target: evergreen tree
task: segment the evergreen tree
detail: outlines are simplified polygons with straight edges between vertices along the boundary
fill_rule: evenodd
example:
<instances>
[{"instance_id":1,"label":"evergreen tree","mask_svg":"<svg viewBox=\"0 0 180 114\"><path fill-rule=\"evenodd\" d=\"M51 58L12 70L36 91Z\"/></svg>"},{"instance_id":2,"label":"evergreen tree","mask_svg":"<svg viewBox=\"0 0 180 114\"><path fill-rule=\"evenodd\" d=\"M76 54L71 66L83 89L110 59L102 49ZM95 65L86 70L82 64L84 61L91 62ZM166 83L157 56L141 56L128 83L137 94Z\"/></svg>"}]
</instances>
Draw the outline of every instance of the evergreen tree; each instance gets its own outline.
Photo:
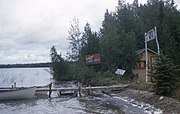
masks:
<instances>
[{"instance_id":1,"label":"evergreen tree","mask_svg":"<svg viewBox=\"0 0 180 114\"><path fill-rule=\"evenodd\" d=\"M154 87L156 94L168 96L172 95L172 94L177 87L178 77L176 76L178 76L176 67L170 59L165 56L161 54L157 59L157 64L156 62L155 67L153 72L153 76L155 79L155 83Z\"/></svg>"},{"instance_id":2,"label":"evergreen tree","mask_svg":"<svg viewBox=\"0 0 180 114\"><path fill-rule=\"evenodd\" d=\"M67 54L69 54L68 60L69 59L75 61L79 60L80 58L80 51L82 46L81 45L81 33L79 27L79 20L76 18L74 18L72 23L71 24L70 30L68 31L69 33L68 40L70 40L70 44L71 52Z\"/></svg>"},{"instance_id":3,"label":"evergreen tree","mask_svg":"<svg viewBox=\"0 0 180 114\"><path fill-rule=\"evenodd\" d=\"M103 69L102 67L103 70L107 70L111 68L115 63L116 56L115 54L117 50L117 46L119 45L117 30L117 25L116 27L117 23L115 17L113 13L109 13L109 12L107 9L104 17L104 19L101 30L100 29L101 34L100 45L101 53L103 64L102 62L103 66L102 64Z\"/></svg>"},{"instance_id":4,"label":"evergreen tree","mask_svg":"<svg viewBox=\"0 0 180 114\"><path fill-rule=\"evenodd\" d=\"M91 29L90 25L88 22L84 28L84 31L82 37L82 41L81 39L82 43L81 56L84 58L85 55L90 54L94 54L99 52L99 39L96 32L92 32Z\"/></svg>"},{"instance_id":5,"label":"evergreen tree","mask_svg":"<svg viewBox=\"0 0 180 114\"><path fill-rule=\"evenodd\" d=\"M67 64L61 56L61 54L58 54L56 49L55 46L52 46L51 51L50 49L50 53L52 65L50 68L52 74L54 79L58 80L62 80L61 81L67 78L65 77L68 71L68 65Z\"/></svg>"},{"instance_id":6,"label":"evergreen tree","mask_svg":"<svg viewBox=\"0 0 180 114\"><path fill-rule=\"evenodd\" d=\"M131 75L132 73L132 68L134 67L136 60L136 52L135 54L136 48L136 39L133 28L134 24L132 12L129 9L129 5L128 7L122 3L120 2L119 1L118 13L110 13L109 14L108 9L105 14L105 18L103 22L103 25L101 31L101 36L102 36L100 40L101 51L103 58L103 67L106 66L106 68L110 70L112 67L114 72L115 68L119 68L127 70L127 74Z\"/></svg>"}]
</instances>

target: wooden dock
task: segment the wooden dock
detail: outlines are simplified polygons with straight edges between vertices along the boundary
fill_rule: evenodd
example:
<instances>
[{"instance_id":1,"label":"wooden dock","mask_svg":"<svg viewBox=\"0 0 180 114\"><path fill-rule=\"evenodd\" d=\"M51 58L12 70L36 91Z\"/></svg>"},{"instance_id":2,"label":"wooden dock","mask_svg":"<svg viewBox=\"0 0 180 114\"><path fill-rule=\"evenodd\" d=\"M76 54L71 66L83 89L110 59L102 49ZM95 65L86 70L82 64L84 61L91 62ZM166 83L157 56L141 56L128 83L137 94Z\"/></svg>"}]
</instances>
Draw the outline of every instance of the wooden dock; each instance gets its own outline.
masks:
<instances>
[{"instance_id":1,"label":"wooden dock","mask_svg":"<svg viewBox=\"0 0 180 114\"><path fill-rule=\"evenodd\" d=\"M127 87L128 87L129 84L125 84L127 85L120 85L106 86L102 86L90 87L92 86L87 87L83 87L69 88L51 88L52 86L51 84L48 89L47 87L45 88L37 88L37 90L35 91L40 92L49 92L49 97L51 96L51 92L54 91L56 91L60 93L58 94L68 93L77 94L79 93L81 97L81 93L84 91L89 91L87 92L91 94L93 90L94 92L95 90L108 91L116 91L121 90Z\"/></svg>"},{"instance_id":2,"label":"wooden dock","mask_svg":"<svg viewBox=\"0 0 180 114\"><path fill-rule=\"evenodd\" d=\"M79 85L75 88L52 88L52 83L49 84L44 86L37 86L36 89L36 94L39 95L43 95L43 94L45 95L46 93L46 96L48 92L49 96L50 97L51 97L51 93L54 91L58 92L58 95L67 94L72 94L77 96L79 95L80 97L83 92L88 92L88 94L90 94L94 91L98 90L106 92L115 91L121 90L127 87L128 87L129 84L124 85L120 85L106 86L101 86L91 87L90 85L87 87L81 87L83 86L79 83L76 85ZM27 88L25 87L21 87L11 86L13 87L0 87L1 92L2 91L6 90L10 90L14 89L14 87L17 89L20 88Z\"/></svg>"},{"instance_id":3,"label":"wooden dock","mask_svg":"<svg viewBox=\"0 0 180 114\"><path fill-rule=\"evenodd\" d=\"M89 87L83 87L81 88L82 92L84 90L90 90L88 89L95 90L118 90L124 88L125 88L130 84L125 84L127 85L119 85L107 86L103 86ZM74 91L79 89L77 88L51 88L51 91L58 91L56 90L63 91ZM49 91L49 88L37 88L37 91Z\"/></svg>"}]
</instances>

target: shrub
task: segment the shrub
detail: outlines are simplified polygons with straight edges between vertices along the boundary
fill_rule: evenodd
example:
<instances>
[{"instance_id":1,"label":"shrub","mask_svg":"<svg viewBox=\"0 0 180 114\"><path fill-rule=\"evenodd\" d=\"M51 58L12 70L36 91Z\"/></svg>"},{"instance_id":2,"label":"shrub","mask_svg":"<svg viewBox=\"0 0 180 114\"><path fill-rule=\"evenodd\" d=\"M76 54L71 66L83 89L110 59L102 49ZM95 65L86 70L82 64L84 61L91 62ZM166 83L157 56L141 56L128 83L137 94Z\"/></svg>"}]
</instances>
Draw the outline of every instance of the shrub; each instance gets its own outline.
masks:
<instances>
[{"instance_id":1,"label":"shrub","mask_svg":"<svg viewBox=\"0 0 180 114\"><path fill-rule=\"evenodd\" d=\"M156 94L168 96L172 95L172 94L175 90L177 88L178 78L176 66L173 64L172 60L168 59L166 56L162 55L159 55L157 59L157 64L156 62L155 67L153 73L154 74L152 74L155 80L154 89L156 93Z\"/></svg>"}]
</instances>

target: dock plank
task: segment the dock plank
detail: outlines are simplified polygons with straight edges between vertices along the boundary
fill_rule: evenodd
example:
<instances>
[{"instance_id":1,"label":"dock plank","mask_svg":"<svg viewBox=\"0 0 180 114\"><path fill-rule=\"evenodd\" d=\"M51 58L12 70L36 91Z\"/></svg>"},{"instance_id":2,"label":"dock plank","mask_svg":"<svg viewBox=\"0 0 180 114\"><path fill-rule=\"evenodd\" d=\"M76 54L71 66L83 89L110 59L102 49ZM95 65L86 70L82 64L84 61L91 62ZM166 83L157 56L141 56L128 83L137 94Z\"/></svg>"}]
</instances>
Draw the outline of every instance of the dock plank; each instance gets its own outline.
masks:
<instances>
[{"instance_id":1,"label":"dock plank","mask_svg":"<svg viewBox=\"0 0 180 114\"><path fill-rule=\"evenodd\" d=\"M88 87L82 87L81 90L90 90L88 89L95 90L108 89L116 89L125 88L130 84L125 84L127 85L120 85L106 86L102 86ZM51 91L58 91L56 90L63 91L76 91L79 89L77 88L51 88ZM37 91L49 91L49 88L37 88L36 92Z\"/></svg>"}]
</instances>

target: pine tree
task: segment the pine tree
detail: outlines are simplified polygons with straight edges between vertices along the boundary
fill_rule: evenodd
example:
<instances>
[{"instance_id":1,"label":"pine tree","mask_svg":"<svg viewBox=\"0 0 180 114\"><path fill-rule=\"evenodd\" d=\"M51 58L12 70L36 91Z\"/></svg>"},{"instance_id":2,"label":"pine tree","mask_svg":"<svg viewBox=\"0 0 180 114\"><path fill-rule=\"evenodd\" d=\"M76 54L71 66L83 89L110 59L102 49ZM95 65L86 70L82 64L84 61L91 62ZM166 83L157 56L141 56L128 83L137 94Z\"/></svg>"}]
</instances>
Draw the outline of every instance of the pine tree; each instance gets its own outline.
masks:
<instances>
[{"instance_id":1,"label":"pine tree","mask_svg":"<svg viewBox=\"0 0 180 114\"><path fill-rule=\"evenodd\" d=\"M62 80L66 79L65 75L66 75L68 71L68 67L66 62L65 61L61 56L61 54L58 54L56 49L55 46L51 46L53 47L51 48L50 53L52 65L50 69L54 79L58 80Z\"/></svg>"},{"instance_id":2,"label":"pine tree","mask_svg":"<svg viewBox=\"0 0 180 114\"><path fill-rule=\"evenodd\" d=\"M69 55L68 59L75 61L79 60L80 58L80 51L82 46L81 45L81 32L79 28L79 19L75 18L74 18L72 23L71 24L70 30L68 32L69 34L68 39L70 42L71 53L70 51L68 54Z\"/></svg>"},{"instance_id":3,"label":"pine tree","mask_svg":"<svg viewBox=\"0 0 180 114\"><path fill-rule=\"evenodd\" d=\"M155 79L155 83L154 87L155 91L156 94L168 96L172 95L172 94L176 88L178 86L176 86L178 82L178 76L176 67L170 59L163 55L160 55L157 59L157 64L156 62L155 67L153 72L153 76Z\"/></svg>"},{"instance_id":4,"label":"pine tree","mask_svg":"<svg viewBox=\"0 0 180 114\"><path fill-rule=\"evenodd\" d=\"M81 56L83 57L88 54L94 54L99 52L99 38L96 32L92 32L91 29L89 22L88 24L87 22L84 28L84 32L81 34L83 34L81 40L82 45L81 52Z\"/></svg>"}]
</instances>

